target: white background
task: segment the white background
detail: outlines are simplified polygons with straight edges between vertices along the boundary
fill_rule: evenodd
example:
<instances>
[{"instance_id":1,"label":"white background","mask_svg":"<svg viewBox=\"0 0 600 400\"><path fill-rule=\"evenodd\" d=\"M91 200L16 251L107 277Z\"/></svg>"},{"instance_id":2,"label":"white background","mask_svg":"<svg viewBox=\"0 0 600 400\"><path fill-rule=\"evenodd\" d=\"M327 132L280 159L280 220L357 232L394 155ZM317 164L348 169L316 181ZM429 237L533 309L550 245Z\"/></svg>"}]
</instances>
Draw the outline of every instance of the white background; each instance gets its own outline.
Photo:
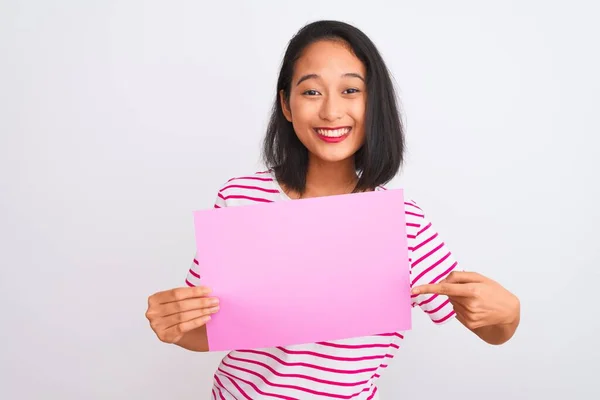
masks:
<instances>
[{"instance_id":1,"label":"white background","mask_svg":"<svg viewBox=\"0 0 600 400\"><path fill-rule=\"evenodd\" d=\"M208 399L212 374L223 354L192 353L157 341L144 316L147 298L152 292L182 285L194 251L192 210L211 207L219 186L230 177L259 170L259 146L274 95L277 72L287 41L304 23L323 18L346 20L364 30L378 45L396 79L406 119L409 150L405 171L391 186L406 188L432 219L463 266L498 280L522 299L522 324L513 340L500 348L486 345L457 323L436 327L415 309L415 326L381 384L382 399L433 398L493 399L598 398L597 373L600 306L596 302L600 264L598 225L600 125L598 121L599 95L598 7L594 1L411 2L287 1L274 2L124 1L5 1L0 2L0 296L0 399Z\"/></svg>"}]
</instances>

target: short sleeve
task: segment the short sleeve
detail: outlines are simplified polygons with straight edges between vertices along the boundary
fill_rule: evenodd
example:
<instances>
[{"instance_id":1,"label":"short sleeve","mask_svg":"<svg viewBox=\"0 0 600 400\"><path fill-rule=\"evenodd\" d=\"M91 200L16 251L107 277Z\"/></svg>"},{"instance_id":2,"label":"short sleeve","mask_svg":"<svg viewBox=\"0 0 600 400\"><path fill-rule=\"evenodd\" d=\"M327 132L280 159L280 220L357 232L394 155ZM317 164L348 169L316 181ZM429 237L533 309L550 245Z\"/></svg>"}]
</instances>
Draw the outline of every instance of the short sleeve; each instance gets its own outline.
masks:
<instances>
[{"instance_id":1,"label":"short sleeve","mask_svg":"<svg viewBox=\"0 0 600 400\"><path fill-rule=\"evenodd\" d=\"M458 263L442 238L424 212L413 200L405 203L409 252L411 287L419 285L437 283L458 267ZM453 307L447 296L439 295L422 294L412 296L412 306L419 306L435 324L441 324L452 319L455 314Z\"/></svg>"},{"instance_id":2,"label":"short sleeve","mask_svg":"<svg viewBox=\"0 0 600 400\"><path fill-rule=\"evenodd\" d=\"M187 274L185 282L187 286L194 287L201 285L201 268L197 258L197 254L195 254L190 267ZM218 192L213 208L222 208L226 207L226 202L224 197L220 191Z\"/></svg>"}]
</instances>

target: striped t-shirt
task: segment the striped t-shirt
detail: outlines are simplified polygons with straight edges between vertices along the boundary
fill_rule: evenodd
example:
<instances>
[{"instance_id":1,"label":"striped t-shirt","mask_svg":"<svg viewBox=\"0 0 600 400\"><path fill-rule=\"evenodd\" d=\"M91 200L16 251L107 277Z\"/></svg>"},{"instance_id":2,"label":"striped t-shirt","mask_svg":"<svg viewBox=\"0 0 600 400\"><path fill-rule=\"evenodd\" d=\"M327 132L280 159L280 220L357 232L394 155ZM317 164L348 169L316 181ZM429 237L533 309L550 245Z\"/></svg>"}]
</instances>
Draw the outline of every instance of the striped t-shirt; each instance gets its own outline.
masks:
<instances>
[{"instance_id":1,"label":"striped t-shirt","mask_svg":"<svg viewBox=\"0 0 600 400\"><path fill-rule=\"evenodd\" d=\"M383 332L378 335L327 342L262 349L252 349L231 351L223 358L214 375L212 399L217 400L242 399L337 399L372 400L377 399L377 382L396 353L403 338L403 332ZM411 270L411 285L438 282L457 267L457 262L421 209L415 202L407 199L405 205L406 223ZM231 179L219 190L214 208L249 205L259 203L291 200L284 192L269 170ZM454 317L454 310L447 297L439 295L413 295L413 306L419 306L435 324L441 324ZM190 286L201 285L202 266L194 259L185 282ZM387 190L382 185L375 190Z\"/></svg>"}]
</instances>

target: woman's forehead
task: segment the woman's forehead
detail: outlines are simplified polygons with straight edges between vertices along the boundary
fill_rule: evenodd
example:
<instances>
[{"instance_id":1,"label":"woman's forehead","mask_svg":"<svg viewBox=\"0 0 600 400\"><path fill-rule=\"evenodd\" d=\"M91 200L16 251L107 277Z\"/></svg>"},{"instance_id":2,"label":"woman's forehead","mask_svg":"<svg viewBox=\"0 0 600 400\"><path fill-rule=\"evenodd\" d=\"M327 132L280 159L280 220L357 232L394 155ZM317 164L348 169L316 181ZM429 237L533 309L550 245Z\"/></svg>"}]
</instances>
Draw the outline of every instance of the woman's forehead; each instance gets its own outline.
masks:
<instances>
[{"instance_id":1,"label":"woman's forehead","mask_svg":"<svg viewBox=\"0 0 600 400\"><path fill-rule=\"evenodd\" d=\"M295 67L295 76L299 76L307 74L316 74L324 78L341 78L347 74L356 73L364 76L365 71L365 67L361 61L354 55L348 44L338 41L324 40L312 44L306 47L301 56L297 61Z\"/></svg>"}]
</instances>

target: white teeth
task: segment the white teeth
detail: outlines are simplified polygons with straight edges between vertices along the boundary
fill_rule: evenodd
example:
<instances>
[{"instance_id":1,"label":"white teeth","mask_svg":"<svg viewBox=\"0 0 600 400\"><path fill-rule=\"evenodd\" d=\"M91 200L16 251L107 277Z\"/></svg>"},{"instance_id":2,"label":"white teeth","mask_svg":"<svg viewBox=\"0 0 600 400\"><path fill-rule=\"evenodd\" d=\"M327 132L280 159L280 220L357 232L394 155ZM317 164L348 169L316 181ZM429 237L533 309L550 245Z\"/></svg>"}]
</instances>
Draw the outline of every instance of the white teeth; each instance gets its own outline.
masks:
<instances>
[{"instance_id":1,"label":"white teeth","mask_svg":"<svg viewBox=\"0 0 600 400\"><path fill-rule=\"evenodd\" d=\"M346 134L350 131L350 128L344 128L340 129L333 130L319 129L315 130L321 135L329 137L340 137Z\"/></svg>"}]
</instances>

